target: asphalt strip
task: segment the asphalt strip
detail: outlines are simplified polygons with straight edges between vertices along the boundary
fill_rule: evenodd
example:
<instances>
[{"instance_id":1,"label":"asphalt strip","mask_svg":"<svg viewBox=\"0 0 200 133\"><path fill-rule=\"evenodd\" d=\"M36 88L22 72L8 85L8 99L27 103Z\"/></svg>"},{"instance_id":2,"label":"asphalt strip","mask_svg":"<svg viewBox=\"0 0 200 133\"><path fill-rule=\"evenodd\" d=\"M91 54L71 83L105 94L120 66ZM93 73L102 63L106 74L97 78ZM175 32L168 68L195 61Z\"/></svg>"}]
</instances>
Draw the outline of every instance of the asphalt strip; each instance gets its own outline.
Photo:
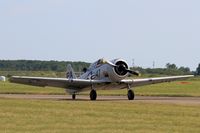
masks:
<instances>
[{"instance_id":1,"label":"asphalt strip","mask_svg":"<svg viewBox=\"0 0 200 133\"><path fill-rule=\"evenodd\" d=\"M125 96L98 96L97 99L97 101L120 101L135 102L154 103L158 103L162 104L166 103L175 104L194 105L200 105L200 97L171 97L153 96L137 96L136 95L135 100L131 101L127 100L127 97ZM71 95L50 95L32 94L0 94L0 99L18 99L35 100L51 100L62 101L60 100L67 101L90 101L90 100L89 96L85 95L77 95L77 96L76 100L72 100Z\"/></svg>"}]
</instances>

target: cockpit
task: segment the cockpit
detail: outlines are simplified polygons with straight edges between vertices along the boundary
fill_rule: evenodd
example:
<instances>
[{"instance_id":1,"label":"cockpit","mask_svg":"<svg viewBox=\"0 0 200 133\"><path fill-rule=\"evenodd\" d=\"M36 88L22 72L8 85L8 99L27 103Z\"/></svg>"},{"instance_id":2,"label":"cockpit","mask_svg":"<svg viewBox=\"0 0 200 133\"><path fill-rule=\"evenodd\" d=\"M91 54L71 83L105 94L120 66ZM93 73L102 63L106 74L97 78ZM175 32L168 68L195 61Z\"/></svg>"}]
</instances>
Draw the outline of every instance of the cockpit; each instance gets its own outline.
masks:
<instances>
[{"instance_id":1,"label":"cockpit","mask_svg":"<svg viewBox=\"0 0 200 133\"><path fill-rule=\"evenodd\" d=\"M105 59L103 58L101 59L100 59L94 63L90 65L89 70L96 68L102 65L103 63L104 65Z\"/></svg>"}]
</instances>

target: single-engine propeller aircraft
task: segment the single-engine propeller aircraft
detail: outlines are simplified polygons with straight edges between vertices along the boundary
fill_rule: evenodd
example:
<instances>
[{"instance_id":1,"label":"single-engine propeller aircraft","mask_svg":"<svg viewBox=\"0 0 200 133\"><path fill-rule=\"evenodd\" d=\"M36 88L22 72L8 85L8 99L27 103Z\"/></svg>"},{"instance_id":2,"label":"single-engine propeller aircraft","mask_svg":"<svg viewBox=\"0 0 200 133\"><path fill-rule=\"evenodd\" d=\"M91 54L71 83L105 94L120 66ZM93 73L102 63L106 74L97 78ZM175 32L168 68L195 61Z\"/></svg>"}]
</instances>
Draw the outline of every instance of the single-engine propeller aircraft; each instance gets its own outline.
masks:
<instances>
[{"instance_id":1,"label":"single-engine propeller aircraft","mask_svg":"<svg viewBox=\"0 0 200 133\"><path fill-rule=\"evenodd\" d=\"M96 90L105 89L103 90L110 89L123 89L127 88L128 89L128 93L127 95L129 100L134 100L135 95L133 90L130 89L132 88L145 85L154 84L165 82L169 82L177 80L181 80L186 78L193 77L193 75L176 76L164 77L155 78L133 79L126 79L129 74L140 76L139 72L131 70L129 68L125 60L121 59L115 59L111 61L109 61L104 59L100 59L93 64L92 63L88 69L84 69L84 73L78 78L76 76L70 64L69 66L68 64L67 69L66 78L57 78L37 77L15 76L11 77L10 81L16 83L32 85L37 86L41 86L43 87L48 86L64 88L66 91L72 95L72 99L75 99L77 93L83 91L87 90L91 90L90 95L90 99L92 100L96 100L97 96L97 94Z\"/></svg>"}]
</instances>

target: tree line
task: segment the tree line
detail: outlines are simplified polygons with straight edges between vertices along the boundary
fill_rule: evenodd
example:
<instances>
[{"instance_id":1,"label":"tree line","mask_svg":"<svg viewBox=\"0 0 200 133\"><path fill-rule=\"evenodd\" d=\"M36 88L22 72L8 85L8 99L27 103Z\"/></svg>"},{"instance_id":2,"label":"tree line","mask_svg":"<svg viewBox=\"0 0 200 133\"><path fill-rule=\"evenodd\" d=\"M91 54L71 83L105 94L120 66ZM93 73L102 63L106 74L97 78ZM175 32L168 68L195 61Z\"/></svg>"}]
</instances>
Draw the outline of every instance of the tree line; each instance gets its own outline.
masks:
<instances>
[{"instance_id":1,"label":"tree line","mask_svg":"<svg viewBox=\"0 0 200 133\"><path fill-rule=\"evenodd\" d=\"M0 71L51 71L62 72L66 71L67 65L70 64L71 64L75 71L80 72L78 71L82 71L82 69L86 67L86 68L89 67L90 63L83 62L79 62L63 61L47 61L29 60L0 60Z\"/></svg>"},{"instance_id":2,"label":"tree line","mask_svg":"<svg viewBox=\"0 0 200 133\"><path fill-rule=\"evenodd\" d=\"M0 60L0 71L46 71L65 72L66 70L66 68L68 64L71 64L74 69L74 71L78 72L82 72L83 69L89 67L90 63L85 62L81 62L63 61L48 61L30 60ZM200 75L200 63L196 71L194 72L191 71L190 68L186 67L178 67L174 64L167 63L166 66L166 68L150 68L134 67L130 69L137 70L143 74L148 74L167 75L174 75L193 74Z\"/></svg>"},{"instance_id":3,"label":"tree line","mask_svg":"<svg viewBox=\"0 0 200 133\"><path fill-rule=\"evenodd\" d=\"M191 68L185 67L178 67L174 64L167 63L166 66L166 68L147 68L145 69L141 67L134 67L131 69L136 70L143 74L147 74L160 75L182 75L193 74L196 72L193 72L189 69Z\"/></svg>"}]
</instances>

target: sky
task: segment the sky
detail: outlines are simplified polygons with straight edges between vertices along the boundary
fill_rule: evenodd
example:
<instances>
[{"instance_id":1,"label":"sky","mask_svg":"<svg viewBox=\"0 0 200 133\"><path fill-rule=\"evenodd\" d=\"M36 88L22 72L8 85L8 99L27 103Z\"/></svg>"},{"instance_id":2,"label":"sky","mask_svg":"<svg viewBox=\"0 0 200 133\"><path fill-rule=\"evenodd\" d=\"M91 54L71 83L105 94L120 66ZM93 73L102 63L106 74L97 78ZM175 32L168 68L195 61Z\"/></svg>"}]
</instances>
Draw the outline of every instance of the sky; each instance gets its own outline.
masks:
<instances>
[{"instance_id":1,"label":"sky","mask_svg":"<svg viewBox=\"0 0 200 133\"><path fill-rule=\"evenodd\" d=\"M7 59L11 60L20 59L43 60L74 61L80 61L93 62L102 57L107 59L122 58L127 60L128 64L132 66L133 58L135 66L152 67L155 61L155 67L165 67L166 63L174 63L178 66L190 67L194 71L200 62L200 1L198 0L16 0L0 0L0 59Z\"/></svg>"}]
</instances>

